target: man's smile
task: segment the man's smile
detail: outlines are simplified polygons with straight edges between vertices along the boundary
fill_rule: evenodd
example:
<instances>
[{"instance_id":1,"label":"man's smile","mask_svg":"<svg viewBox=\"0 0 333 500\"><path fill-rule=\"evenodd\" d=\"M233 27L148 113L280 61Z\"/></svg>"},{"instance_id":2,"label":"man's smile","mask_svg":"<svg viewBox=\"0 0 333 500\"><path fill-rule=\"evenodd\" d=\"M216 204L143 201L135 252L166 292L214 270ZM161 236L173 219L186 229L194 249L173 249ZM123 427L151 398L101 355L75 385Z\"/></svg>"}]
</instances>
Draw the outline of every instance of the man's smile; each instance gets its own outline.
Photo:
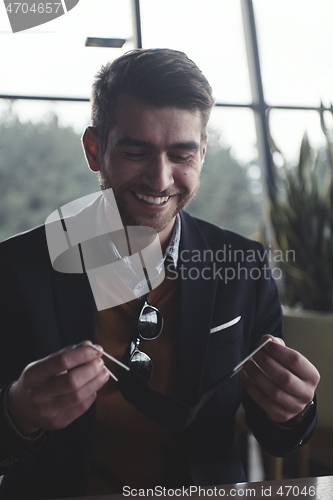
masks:
<instances>
[{"instance_id":1,"label":"man's smile","mask_svg":"<svg viewBox=\"0 0 333 500\"><path fill-rule=\"evenodd\" d=\"M138 199L143 201L148 204L153 205L164 205L173 197L171 196L163 196L165 197L157 196L147 195L140 193L134 192L135 195Z\"/></svg>"}]
</instances>

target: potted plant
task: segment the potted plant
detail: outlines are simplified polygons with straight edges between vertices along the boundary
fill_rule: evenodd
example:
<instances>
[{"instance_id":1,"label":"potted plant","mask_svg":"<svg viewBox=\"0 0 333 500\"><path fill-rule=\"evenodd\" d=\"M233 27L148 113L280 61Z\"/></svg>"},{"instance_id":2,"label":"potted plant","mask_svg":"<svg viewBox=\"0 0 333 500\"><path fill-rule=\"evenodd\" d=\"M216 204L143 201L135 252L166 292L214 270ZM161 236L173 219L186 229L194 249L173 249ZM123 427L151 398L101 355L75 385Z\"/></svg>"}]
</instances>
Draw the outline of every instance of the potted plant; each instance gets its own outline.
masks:
<instances>
[{"instance_id":1,"label":"potted plant","mask_svg":"<svg viewBox=\"0 0 333 500\"><path fill-rule=\"evenodd\" d=\"M285 337L288 345L300 351L313 362L321 374L321 381L317 390L320 426L325 427L333 427L333 398L331 394L331 388L333 381L333 364L331 359L333 352L333 139L333 132L325 125L324 109L321 105L320 114L321 126L326 138L326 146L318 149L311 147L306 134L302 139L298 164L290 168L286 163L281 167L274 167L276 186L269 186L269 215L275 248L279 250L280 260L279 265L283 272L282 286L280 286L281 297L284 308ZM278 151L272 140L273 151ZM331 113L333 117L333 107Z\"/></svg>"}]
</instances>

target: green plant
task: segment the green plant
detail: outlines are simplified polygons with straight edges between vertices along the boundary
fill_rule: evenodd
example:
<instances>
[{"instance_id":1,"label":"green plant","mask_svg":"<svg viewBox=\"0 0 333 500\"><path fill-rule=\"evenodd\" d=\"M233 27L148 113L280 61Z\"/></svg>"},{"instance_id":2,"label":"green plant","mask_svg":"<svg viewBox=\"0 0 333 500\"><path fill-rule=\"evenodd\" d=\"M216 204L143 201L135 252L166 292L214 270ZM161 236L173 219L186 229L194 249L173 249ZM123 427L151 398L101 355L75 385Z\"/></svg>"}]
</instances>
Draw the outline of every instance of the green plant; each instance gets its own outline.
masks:
<instances>
[{"instance_id":1,"label":"green plant","mask_svg":"<svg viewBox=\"0 0 333 500\"><path fill-rule=\"evenodd\" d=\"M284 280L283 301L286 305L319 311L333 311L333 139L333 133L325 124L323 106L320 110L321 126L326 138L326 146L319 149L312 148L305 133L301 146L298 164L293 167L288 166L285 161L282 167L274 167L276 186L269 186L269 214L275 242L282 255L281 267L283 271ZM272 143L273 150L279 152L273 142ZM331 113L333 117L333 107Z\"/></svg>"}]
</instances>

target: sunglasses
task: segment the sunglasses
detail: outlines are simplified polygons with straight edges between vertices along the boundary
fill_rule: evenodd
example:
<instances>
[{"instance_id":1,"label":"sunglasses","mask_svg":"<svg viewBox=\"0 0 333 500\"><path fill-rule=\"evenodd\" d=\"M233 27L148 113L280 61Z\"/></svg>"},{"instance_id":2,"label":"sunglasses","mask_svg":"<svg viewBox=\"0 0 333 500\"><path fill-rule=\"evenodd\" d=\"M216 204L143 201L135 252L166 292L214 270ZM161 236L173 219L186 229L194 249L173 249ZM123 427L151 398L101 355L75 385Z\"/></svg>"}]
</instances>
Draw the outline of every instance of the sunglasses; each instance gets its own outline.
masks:
<instances>
[{"instance_id":1,"label":"sunglasses","mask_svg":"<svg viewBox=\"0 0 333 500\"><path fill-rule=\"evenodd\" d=\"M159 308L157 308L151 305L146 300L141 310L138 320L135 336L135 340L131 340L128 367L140 375L146 380L149 381L151 377L153 369L152 359L145 353L139 350L139 347L141 340L154 340L159 336L163 328L163 318Z\"/></svg>"},{"instance_id":2,"label":"sunglasses","mask_svg":"<svg viewBox=\"0 0 333 500\"><path fill-rule=\"evenodd\" d=\"M212 396L218 387L232 378L241 370L246 362L253 358L254 355L268 343L273 340L269 338L230 371L217 380L202 393L200 397L192 404L185 403L175 398L162 393L153 388L149 383L128 367L99 347L93 345L89 346L100 352L105 356L123 368L125 371L119 379L109 370L110 375L118 384L118 388L126 400L132 404L148 418L159 425L172 430L180 431L186 428L193 420L201 409Z\"/></svg>"}]
</instances>

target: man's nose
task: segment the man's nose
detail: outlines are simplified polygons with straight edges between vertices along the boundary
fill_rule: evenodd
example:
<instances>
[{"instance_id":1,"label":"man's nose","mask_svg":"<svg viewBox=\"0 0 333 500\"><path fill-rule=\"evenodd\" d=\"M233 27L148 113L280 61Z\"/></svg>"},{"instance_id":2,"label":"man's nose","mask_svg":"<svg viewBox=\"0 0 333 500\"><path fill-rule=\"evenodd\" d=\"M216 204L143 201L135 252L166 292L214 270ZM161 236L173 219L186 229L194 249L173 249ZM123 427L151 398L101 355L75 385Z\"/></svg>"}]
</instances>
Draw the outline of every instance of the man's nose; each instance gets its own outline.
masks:
<instances>
[{"instance_id":1,"label":"man's nose","mask_svg":"<svg viewBox=\"0 0 333 500\"><path fill-rule=\"evenodd\" d=\"M161 155L154 155L146 165L144 171L142 175L142 180L145 184L149 186L154 193L160 193L168 189L174 184L173 171L174 166L168 157L165 155L159 154Z\"/></svg>"}]
</instances>

